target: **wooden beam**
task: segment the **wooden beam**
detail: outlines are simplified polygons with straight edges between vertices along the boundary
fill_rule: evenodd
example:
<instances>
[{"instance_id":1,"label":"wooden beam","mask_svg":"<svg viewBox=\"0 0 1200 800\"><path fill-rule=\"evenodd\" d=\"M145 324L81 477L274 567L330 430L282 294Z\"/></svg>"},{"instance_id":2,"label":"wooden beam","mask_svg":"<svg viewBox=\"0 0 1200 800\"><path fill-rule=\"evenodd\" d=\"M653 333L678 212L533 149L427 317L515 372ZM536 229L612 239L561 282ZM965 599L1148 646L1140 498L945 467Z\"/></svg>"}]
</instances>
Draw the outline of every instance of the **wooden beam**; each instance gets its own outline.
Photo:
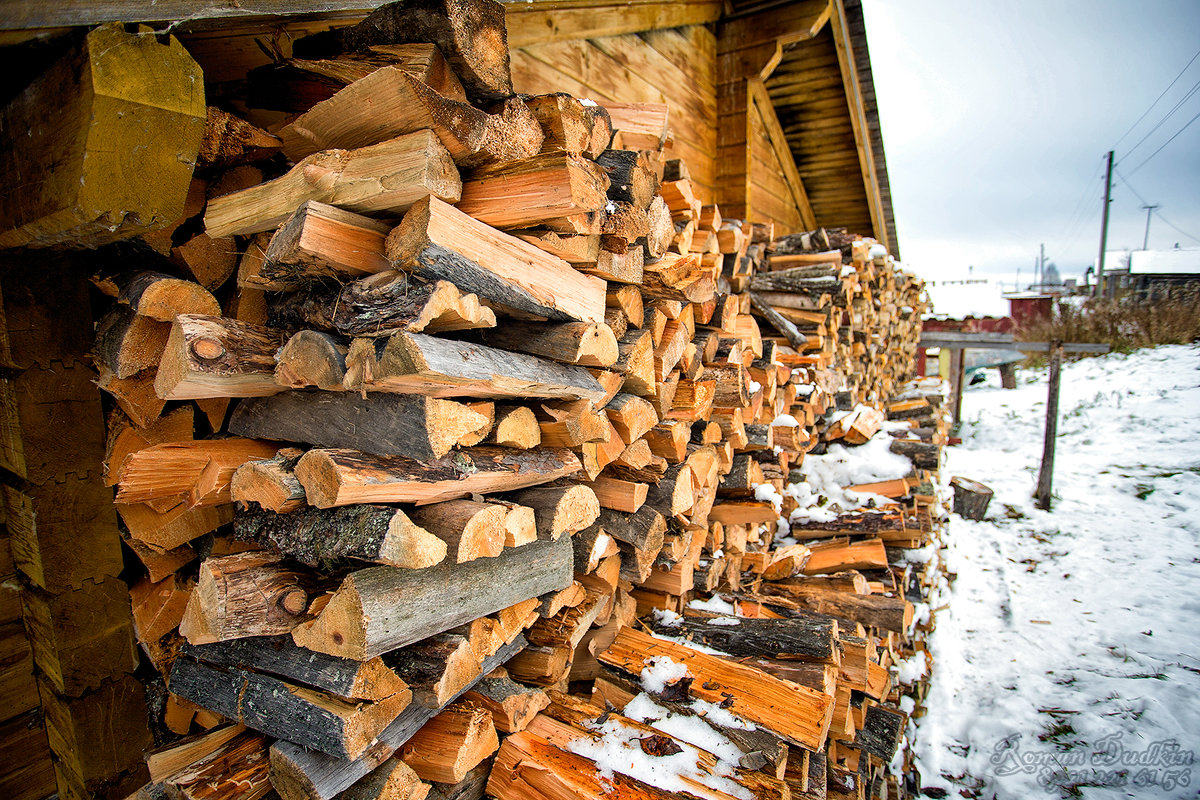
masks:
<instances>
[{"instance_id":1,"label":"wooden beam","mask_svg":"<svg viewBox=\"0 0 1200 800\"><path fill-rule=\"evenodd\" d=\"M800 216L805 229L812 230L818 228L815 215L787 139L783 132L770 97L761 79L752 78L747 81L748 91L752 102L761 115L771 147L782 168L784 178Z\"/></svg>"},{"instance_id":2,"label":"wooden beam","mask_svg":"<svg viewBox=\"0 0 1200 800\"><path fill-rule=\"evenodd\" d=\"M542 2L505 2L509 47L514 49L535 44L606 37L715 22L722 16L722 3L711 0L688 0L684 2L660 2L656 0L633 0L629 2L616 3L605 0L557 0Z\"/></svg>"},{"instance_id":3,"label":"wooden beam","mask_svg":"<svg viewBox=\"0 0 1200 800\"><path fill-rule=\"evenodd\" d=\"M875 237L890 250L891 246L881 196L881 189L870 140L870 132L866 116L865 104L842 0L829 0L832 11L830 22L848 104L858 157Z\"/></svg>"}]
</instances>

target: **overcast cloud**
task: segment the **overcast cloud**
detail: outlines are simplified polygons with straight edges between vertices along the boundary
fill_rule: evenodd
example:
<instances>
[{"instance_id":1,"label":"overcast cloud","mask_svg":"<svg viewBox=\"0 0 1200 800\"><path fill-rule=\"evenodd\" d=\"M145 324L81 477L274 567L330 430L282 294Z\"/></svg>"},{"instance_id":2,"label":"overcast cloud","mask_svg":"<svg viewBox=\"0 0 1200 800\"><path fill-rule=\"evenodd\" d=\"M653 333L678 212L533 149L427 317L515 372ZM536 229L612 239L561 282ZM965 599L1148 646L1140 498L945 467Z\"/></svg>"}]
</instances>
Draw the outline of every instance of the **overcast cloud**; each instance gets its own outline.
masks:
<instances>
[{"instance_id":1,"label":"overcast cloud","mask_svg":"<svg viewBox=\"0 0 1200 800\"><path fill-rule=\"evenodd\" d=\"M1200 83L1200 57L1131 134L1121 137L1200 49L1200 3L1195 0L1050 0L1014 2L946 0L863 0L900 246L907 265L929 278L965 277L970 264L976 275L1030 278L1040 242L1064 276L1081 275L1097 256L1103 189L1104 154L1115 146L1117 169L1133 188L1114 178L1108 249L1141 248L1146 217L1135 191L1193 239L1153 217L1149 247L1200 246L1200 119L1142 167L1138 165L1200 112L1200 89L1140 146L1130 150L1172 107Z\"/></svg>"}]
</instances>

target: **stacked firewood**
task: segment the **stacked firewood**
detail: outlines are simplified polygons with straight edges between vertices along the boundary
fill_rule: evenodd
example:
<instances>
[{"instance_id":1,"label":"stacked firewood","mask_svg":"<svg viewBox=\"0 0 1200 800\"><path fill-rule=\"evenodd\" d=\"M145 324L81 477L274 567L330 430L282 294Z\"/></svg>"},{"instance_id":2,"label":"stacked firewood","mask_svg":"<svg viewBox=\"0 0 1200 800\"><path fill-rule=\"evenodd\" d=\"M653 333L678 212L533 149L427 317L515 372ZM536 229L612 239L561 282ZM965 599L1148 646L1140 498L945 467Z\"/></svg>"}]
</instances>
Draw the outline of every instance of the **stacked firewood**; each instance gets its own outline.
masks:
<instances>
[{"instance_id":1,"label":"stacked firewood","mask_svg":"<svg viewBox=\"0 0 1200 800\"><path fill-rule=\"evenodd\" d=\"M940 435L935 398L891 400L913 368L922 289L876 242L829 230L775 240L769 227L728 219L696 200L684 163L664 157L666 107L599 105L564 94L517 98L484 28L503 44L503 16L475 15L470 26L388 6L351 28L296 43L297 58L252 77L246 96L293 115L274 137L223 111L209 113L207 191L159 245L171 261L101 271L94 283L115 301L97 329L99 384L112 395L106 467L129 546L145 567L131 594L138 641L159 677L150 684L160 746L148 754L143 798L362 798L600 796L615 786L637 797L863 797L899 787L887 772L906 730L895 666L914 655L914 600L924 578L902 555L930 542ZM912 459L902 475L844 490L869 500L812 522L802 491L805 458L884 441L884 450Z\"/></svg>"}]
</instances>

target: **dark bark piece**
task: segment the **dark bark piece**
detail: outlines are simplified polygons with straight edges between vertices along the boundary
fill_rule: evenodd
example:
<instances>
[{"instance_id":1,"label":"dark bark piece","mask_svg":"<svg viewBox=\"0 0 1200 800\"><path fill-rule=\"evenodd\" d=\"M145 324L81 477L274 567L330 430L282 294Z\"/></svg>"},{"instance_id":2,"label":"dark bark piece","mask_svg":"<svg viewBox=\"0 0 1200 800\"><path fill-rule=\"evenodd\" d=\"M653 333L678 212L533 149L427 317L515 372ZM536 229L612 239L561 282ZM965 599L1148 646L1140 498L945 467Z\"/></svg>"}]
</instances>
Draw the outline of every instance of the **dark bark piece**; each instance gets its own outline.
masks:
<instances>
[{"instance_id":1,"label":"dark bark piece","mask_svg":"<svg viewBox=\"0 0 1200 800\"><path fill-rule=\"evenodd\" d=\"M206 122L196 161L196 169L218 168L222 169L266 159L278 152L281 144L278 138L236 116L212 105L207 107Z\"/></svg>"},{"instance_id":2,"label":"dark bark piece","mask_svg":"<svg viewBox=\"0 0 1200 800\"><path fill-rule=\"evenodd\" d=\"M325 655L296 646L288 635L264 637L253 637L196 646L185 644L180 654L214 666L260 672L325 691L342 698L377 701L399 694L411 694L408 685L378 659L364 662Z\"/></svg>"},{"instance_id":3,"label":"dark bark piece","mask_svg":"<svg viewBox=\"0 0 1200 800\"><path fill-rule=\"evenodd\" d=\"M298 40L294 50L297 57L310 58L331 57L343 52L363 51L374 45L431 42L436 45L456 72L472 102L484 103L502 100L513 94L509 60L504 5L490 0L408 0L383 6L352 27L337 29Z\"/></svg>"},{"instance_id":4,"label":"dark bark piece","mask_svg":"<svg viewBox=\"0 0 1200 800\"><path fill-rule=\"evenodd\" d=\"M170 324L137 314L131 307L115 306L99 321L93 354L97 362L105 367L119 379L127 379L142 371L156 367L166 347L171 329Z\"/></svg>"},{"instance_id":5,"label":"dark bark piece","mask_svg":"<svg viewBox=\"0 0 1200 800\"><path fill-rule=\"evenodd\" d=\"M376 743L356 761L346 761L284 740L276 741L270 752L272 786L284 800L331 800L365 776L389 758L439 711L415 702L409 704L391 724L379 735ZM482 662L480 677L491 672L526 648L524 637L518 637ZM461 690L470 688L473 682Z\"/></svg>"},{"instance_id":6,"label":"dark bark piece","mask_svg":"<svg viewBox=\"0 0 1200 800\"><path fill-rule=\"evenodd\" d=\"M657 194L659 183L654 170L644 152L625 150L607 150L596 158L597 163L608 173L610 181L608 195L611 200L630 203L638 209L646 209Z\"/></svg>"},{"instance_id":7,"label":"dark bark piece","mask_svg":"<svg viewBox=\"0 0 1200 800\"><path fill-rule=\"evenodd\" d=\"M409 696L403 692L377 702L349 702L328 693L302 687L274 677L236 668L221 669L184 656L175 660L171 673L170 684L172 693L269 735L276 736L339 758L352 759L359 757L408 704Z\"/></svg>"},{"instance_id":8,"label":"dark bark piece","mask_svg":"<svg viewBox=\"0 0 1200 800\"><path fill-rule=\"evenodd\" d=\"M941 445L928 442L896 439L890 444L889 448L891 452L908 457L916 467L923 469L939 469L941 457Z\"/></svg>"},{"instance_id":9,"label":"dark bark piece","mask_svg":"<svg viewBox=\"0 0 1200 800\"><path fill-rule=\"evenodd\" d=\"M829 661L835 658L837 649L836 624L832 618L806 614L804 617L785 619L759 619L737 618L737 625L717 625L704 618L690 616L669 627L651 619L646 624L656 633L688 639L738 657L796 658L815 661Z\"/></svg>"},{"instance_id":10,"label":"dark bark piece","mask_svg":"<svg viewBox=\"0 0 1200 800\"><path fill-rule=\"evenodd\" d=\"M278 295L271 300L271 323L281 327L300 327L305 325L336 332L345 336L385 336L396 330L435 333L496 326L495 311L481 305L477 296L463 291L448 280L426 281L393 270L339 286L323 285L310 287L308 291Z\"/></svg>"},{"instance_id":11,"label":"dark bark piece","mask_svg":"<svg viewBox=\"0 0 1200 800\"><path fill-rule=\"evenodd\" d=\"M421 569L441 562L446 556L446 544L415 523L400 509L386 506L366 505L352 505L333 509L307 508L282 514L267 511L238 513L234 519L234 532L238 539L268 546L308 566L323 567L334 561L352 559L410 569Z\"/></svg>"},{"instance_id":12,"label":"dark bark piece","mask_svg":"<svg viewBox=\"0 0 1200 800\"><path fill-rule=\"evenodd\" d=\"M888 707L879 705L873 705L867 708L862 726L856 733L854 741L856 745L867 752L880 758L886 763L892 760L903 737L908 718L906 714Z\"/></svg>"},{"instance_id":13,"label":"dark bark piece","mask_svg":"<svg viewBox=\"0 0 1200 800\"><path fill-rule=\"evenodd\" d=\"M448 561L420 572L379 566L349 575L315 619L294 630L293 639L302 646L335 655L366 660L526 600L570 585L573 578L573 553L569 538L555 541L538 541L519 548L506 548L498 557L455 564Z\"/></svg>"},{"instance_id":14,"label":"dark bark piece","mask_svg":"<svg viewBox=\"0 0 1200 800\"><path fill-rule=\"evenodd\" d=\"M348 392L287 392L268 397L246 399L238 404L228 424L229 431L246 437L308 443L320 447L355 449L379 455L401 455L419 459L439 458L451 450L462 436L478 429L487 419L462 403L417 395L380 394L367 398Z\"/></svg>"}]
</instances>

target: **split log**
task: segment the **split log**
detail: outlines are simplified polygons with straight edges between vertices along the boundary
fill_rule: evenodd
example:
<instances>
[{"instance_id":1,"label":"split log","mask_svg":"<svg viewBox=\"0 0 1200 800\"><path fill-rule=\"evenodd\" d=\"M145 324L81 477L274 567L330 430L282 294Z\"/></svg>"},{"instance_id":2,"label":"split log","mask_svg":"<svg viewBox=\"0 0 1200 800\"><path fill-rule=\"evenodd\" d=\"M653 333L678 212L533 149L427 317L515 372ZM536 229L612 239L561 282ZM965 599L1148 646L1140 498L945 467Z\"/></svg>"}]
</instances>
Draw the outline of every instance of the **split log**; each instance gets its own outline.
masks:
<instances>
[{"instance_id":1,"label":"split log","mask_svg":"<svg viewBox=\"0 0 1200 800\"><path fill-rule=\"evenodd\" d=\"M476 295L460 291L453 283L444 280L428 281L413 279L404 273L390 270L345 285L312 287L305 293L282 295L272 300L271 315L273 322L286 326L308 325L348 336L385 336L396 330L433 333L492 327L496 324L495 311L481 305Z\"/></svg>"},{"instance_id":2,"label":"split log","mask_svg":"<svg viewBox=\"0 0 1200 800\"><path fill-rule=\"evenodd\" d=\"M570 221L573 216L603 210L607 202L608 178L602 169L589 160L568 154L551 153L517 161L477 169L463 185L461 200L456 205L463 212L488 225L503 229L520 228L543 225L559 232L572 233L592 233L591 226Z\"/></svg>"},{"instance_id":3,"label":"split log","mask_svg":"<svg viewBox=\"0 0 1200 800\"><path fill-rule=\"evenodd\" d=\"M312 387L329 391L343 391L346 368L346 359L349 343L345 338L310 330L301 330L290 337L276 355L275 379L280 386L295 389Z\"/></svg>"},{"instance_id":4,"label":"split log","mask_svg":"<svg viewBox=\"0 0 1200 800\"><path fill-rule=\"evenodd\" d=\"M348 700L378 701L395 697L407 703L412 694L407 684L378 658L367 661L345 659L318 653L296 646L288 635L245 638L201 645L183 645L182 655L213 666L264 673L295 683L321 690Z\"/></svg>"},{"instance_id":5,"label":"split log","mask_svg":"<svg viewBox=\"0 0 1200 800\"><path fill-rule=\"evenodd\" d=\"M206 112L201 69L177 39L168 36L165 42L131 32L114 23L94 28L73 48L9 101L0 112L0 128L19 132L0 155L0 177L6 190L0 201L0 247L70 245L91 248L168 226L182 214L205 123Z\"/></svg>"},{"instance_id":6,"label":"split log","mask_svg":"<svg viewBox=\"0 0 1200 800\"><path fill-rule=\"evenodd\" d=\"M313 582L310 577L281 565L282 555L252 551L216 558L208 558L201 564L199 582L191 594L179 632L193 644L203 644L252 636L263 636L287 633L303 619Z\"/></svg>"},{"instance_id":7,"label":"split log","mask_svg":"<svg viewBox=\"0 0 1200 800\"><path fill-rule=\"evenodd\" d=\"M117 502L116 507L122 521L134 539L160 551L171 550L215 530L233 519L233 505L227 505L190 507L182 502L162 513L145 504L139 503L129 504Z\"/></svg>"},{"instance_id":8,"label":"split log","mask_svg":"<svg viewBox=\"0 0 1200 800\"><path fill-rule=\"evenodd\" d=\"M505 506L467 499L459 499L419 507L410 512L413 520L445 543L450 562L461 564L480 558L490 558L499 555L505 548L505 526L508 510Z\"/></svg>"},{"instance_id":9,"label":"split log","mask_svg":"<svg viewBox=\"0 0 1200 800\"><path fill-rule=\"evenodd\" d=\"M383 253L383 243L391 227L387 224L316 200L309 200L299 207L280 227L270 239L259 276L277 290L295 289L315 282L332 278L341 281L358 278L390 269L390 265Z\"/></svg>"},{"instance_id":10,"label":"split log","mask_svg":"<svg viewBox=\"0 0 1200 800\"><path fill-rule=\"evenodd\" d=\"M601 507L627 513L633 513L639 510L646 501L649 486L645 483L627 481L601 475L587 485L595 492Z\"/></svg>"},{"instance_id":11,"label":"split log","mask_svg":"<svg viewBox=\"0 0 1200 800\"><path fill-rule=\"evenodd\" d=\"M495 230L489 220L472 213L466 203L460 203L458 208L431 197L414 205L387 239L386 252L391 262L427 278L448 280L461 288L507 308L560 321L580 320L595 323L603 322L605 285L602 280L579 273L564 261L518 238Z\"/></svg>"},{"instance_id":12,"label":"split log","mask_svg":"<svg viewBox=\"0 0 1200 800\"><path fill-rule=\"evenodd\" d=\"M276 352L284 342L282 336L274 330L232 319L195 315L179 315L172 325L155 381L155 392L162 399L199 399L221 397L249 397L270 395L285 390L275 380Z\"/></svg>"},{"instance_id":13,"label":"split log","mask_svg":"<svg viewBox=\"0 0 1200 800\"><path fill-rule=\"evenodd\" d=\"M759 670L659 639L628 627L620 630L611 647L597 656L600 661L627 675L638 676L654 656L666 656L686 666L693 680L685 688L691 695L707 701L721 703L730 713L759 725L792 744L814 750L823 750L833 711L833 701L824 693L782 681Z\"/></svg>"},{"instance_id":14,"label":"split log","mask_svg":"<svg viewBox=\"0 0 1200 800\"><path fill-rule=\"evenodd\" d=\"M640 285L644 278L644 259L642 247L623 248L618 244L619 253L605 249L599 250L595 262L585 265L579 265L578 269L584 273L598 277L608 281L626 284Z\"/></svg>"},{"instance_id":15,"label":"split log","mask_svg":"<svg viewBox=\"0 0 1200 800\"><path fill-rule=\"evenodd\" d=\"M511 161L536 155L543 145L542 128L530 110L520 99L499 101L497 114L489 114L465 102L445 97L419 79L394 66L385 66L370 73L310 108L279 131L285 155L294 162L322 150L363 148L388 139L423 130L433 131L455 162L465 167Z\"/></svg>"},{"instance_id":16,"label":"split log","mask_svg":"<svg viewBox=\"0 0 1200 800\"><path fill-rule=\"evenodd\" d=\"M643 150L662 150L668 134L668 118L669 108L666 104L656 103L624 103L604 102L603 105L609 113L614 131L612 147L616 149Z\"/></svg>"},{"instance_id":17,"label":"split log","mask_svg":"<svg viewBox=\"0 0 1200 800\"><path fill-rule=\"evenodd\" d=\"M802 606L815 612L845 619L871 627L901 633L907 631L912 622L914 611L913 605L900 597L889 597L878 595L860 595L817 587L805 586L801 580L795 584L775 583L764 585L764 593L779 594L790 598Z\"/></svg>"},{"instance_id":18,"label":"split log","mask_svg":"<svg viewBox=\"0 0 1200 800\"><path fill-rule=\"evenodd\" d=\"M252 502L262 509L273 512L282 513L292 512L307 506L307 499L303 489L293 472L295 464L304 453L297 448L283 448L273 458L246 462L235 470L230 483L231 500L243 505Z\"/></svg>"},{"instance_id":19,"label":"split log","mask_svg":"<svg viewBox=\"0 0 1200 800\"><path fill-rule=\"evenodd\" d=\"M235 470L247 461L273 457L279 448L275 445L248 439L219 439L201 441L164 443L143 449L128 455L121 466L117 497L117 503L140 503L178 497L191 506L218 505L231 502L230 483Z\"/></svg>"},{"instance_id":20,"label":"split log","mask_svg":"<svg viewBox=\"0 0 1200 800\"><path fill-rule=\"evenodd\" d=\"M397 757L393 756L378 766L367 776L339 795L339 800L426 800L431 790L431 786L423 782L413 769Z\"/></svg>"},{"instance_id":21,"label":"split log","mask_svg":"<svg viewBox=\"0 0 1200 800\"><path fill-rule=\"evenodd\" d=\"M591 146L593 129L593 118L579 100L568 94L559 92L526 98L525 102L541 127L544 135L541 151L546 152L556 150L578 154L587 152Z\"/></svg>"},{"instance_id":22,"label":"split log","mask_svg":"<svg viewBox=\"0 0 1200 800\"><path fill-rule=\"evenodd\" d=\"M576 472L581 467L577 457L568 450L542 448L520 451L482 446L426 461L419 461L401 456L373 456L350 450L311 450L298 462L295 472L304 487L310 503L321 508L368 502L404 502L427 503L458 498L471 494L513 490L550 481Z\"/></svg>"},{"instance_id":23,"label":"split log","mask_svg":"<svg viewBox=\"0 0 1200 800\"><path fill-rule=\"evenodd\" d=\"M903 738L908 715L895 709L880 705L872 705L865 710L863 726L857 730L854 742L861 749L887 762L892 760Z\"/></svg>"},{"instance_id":24,"label":"split log","mask_svg":"<svg viewBox=\"0 0 1200 800\"><path fill-rule=\"evenodd\" d=\"M616 362L618 355L617 341L609 325L578 322L550 325L507 321L503 327L495 328L484 335L485 342L490 346L539 356L562 363L596 367L610 367Z\"/></svg>"},{"instance_id":25,"label":"split log","mask_svg":"<svg viewBox=\"0 0 1200 800\"><path fill-rule=\"evenodd\" d=\"M556 541L536 542L521 548L507 549L495 558L474 560L463 564L443 563L420 572L380 566L355 572L346 578L315 619L295 629L292 636L298 645L333 655L364 660L436 634L531 597L563 588L572 582L572 546L567 538Z\"/></svg>"},{"instance_id":26,"label":"split log","mask_svg":"<svg viewBox=\"0 0 1200 800\"><path fill-rule=\"evenodd\" d=\"M282 740L275 743L271 749L271 784L285 800L330 800L368 774L387 759L423 725L437 713L437 709L431 709L420 703L415 702L408 705L396 720L379 735L377 743L358 761L349 762ZM481 675L492 671L522 650L526 644L523 637L518 637L485 660L481 668Z\"/></svg>"},{"instance_id":27,"label":"split log","mask_svg":"<svg viewBox=\"0 0 1200 800\"><path fill-rule=\"evenodd\" d=\"M515 733L525 729L532 718L549 704L549 699L541 689L525 686L515 682L501 670L480 680L472 690L465 694L463 698L486 708L491 714L494 725L500 731L506 733Z\"/></svg>"},{"instance_id":28,"label":"split log","mask_svg":"<svg viewBox=\"0 0 1200 800\"><path fill-rule=\"evenodd\" d=\"M198 170L215 168L223 169L266 159L277 153L282 145L278 138L219 108L209 105L207 109L206 122L195 165Z\"/></svg>"},{"instance_id":29,"label":"split log","mask_svg":"<svg viewBox=\"0 0 1200 800\"><path fill-rule=\"evenodd\" d=\"M221 743L202 757L173 774L163 776L157 785L163 786L164 797L174 800L255 800L268 794L271 790L269 779L268 741L261 734L242 729L238 734ZM229 787L218 795L214 787Z\"/></svg>"},{"instance_id":30,"label":"split log","mask_svg":"<svg viewBox=\"0 0 1200 800\"><path fill-rule=\"evenodd\" d=\"M118 378L114 372L100 364L98 370L97 385L112 396L121 410L125 412L136 425L146 427L159 417L165 405L165 400L157 397L154 390L155 369L144 370L124 379Z\"/></svg>"},{"instance_id":31,"label":"split log","mask_svg":"<svg viewBox=\"0 0 1200 800\"><path fill-rule=\"evenodd\" d=\"M157 272L143 270L93 277L92 281L103 292L129 308L140 316L163 322L170 322L181 313L208 315L220 315L220 306L209 291L197 283Z\"/></svg>"},{"instance_id":32,"label":"split log","mask_svg":"<svg viewBox=\"0 0 1200 800\"><path fill-rule=\"evenodd\" d=\"M402 692L375 702L349 702L329 693L296 685L271 676L236 668L217 668L181 655L173 664L170 680L172 693L269 735L276 736L336 757L357 759L410 702L407 693Z\"/></svg>"},{"instance_id":33,"label":"split log","mask_svg":"<svg viewBox=\"0 0 1200 800\"><path fill-rule=\"evenodd\" d=\"M531 488L508 495L507 499L534 510L536 521L538 539L556 540L565 534L570 536L592 525L600 513L600 508L594 493L584 485L560 486Z\"/></svg>"},{"instance_id":34,"label":"split log","mask_svg":"<svg viewBox=\"0 0 1200 800\"><path fill-rule=\"evenodd\" d=\"M423 780L444 783L456 783L464 778L476 765L496 751L500 745L490 713L483 706L461 701L448 707L427 723L401 748L400 756Z\"/></svg>"},{"instance_id":35,"label":"split log","mask_svg":"<svg viewBox=\"0 0 1200 800\"><path fill-rule=\"evenodd\" d=\"M363 51L373 46L412 43L434 43L457 74L471 102L482 103L501 100L514 94L511 80L504 6L485 0L421 0L417 2L390 3L374 11L356 25L306 37L295 44L297 57L327 57L338 53Z\"/></svg>"},{"instance_id":36,"label":"split log","mask_svg":"<svg viewBox=\"0 0 1200 800\"><path fill-rule=\"evenodd\" d=\"M229 432L246 437L308 443L318 447L354 449L378 455L400 455L418 459L439 458L447 453L466 435L477 430L487 422L487 418L462 403L418 395L378 394L367 398L347 392L287 392L269 397L247 399L238 404L228 424Z\"/></svg>"},{"instance_id":37,"label":"split log","mask_svg":"<svg viewBox=\"0 0 1200 800\"><path fill-rule=\"evenodd\" d=\"M541 443L540 429L534 412L526 406L514 406L497 404L495 413L496 417L492 430L486 439L487 443L524 450L536 447Z\"/></svg>"},{"instance_id":38,"label":"split log","mask_svg":"<svg viewBox=\"0 0 1200 800\"><path fill-rule=\"evenodd\" d=\"M657 618L649 620L646 624L654 633L691 640L735 657L760 657L827 662L837 659L837 625L833 619L814 613L787 619L758 619L722 617L715 624L711 618L687 616L673 622L664 622ZM735 619L734 624L725 624Z\"/></svg>"},{"instance_id":39,"label":"split log","mask_svg":"<svg viewBox=\"0 0 1200 800\"><path fill-rule=\"evenodd\" d=\"M446 543L422 527L401 510L393 507L370 505L351 505L332 509L307 508L282 514L267 511L238 513L234 520L234 532L238 539L265 545L308 566L317 567L344 559L353 559L407 569L420 569L438 564L446 557Z\"/></svg>"},{"instance_id":40,"label":"split log","mask_svg":"<svg viewBox=\"0 0 1200 800\"><path fill-rule=\"evenodd\" d=\"M658 181L656 173L645 153L631 150L608 150L596 157L596 162L607 172L610 182L608 195L611 200L619 202L627 202L639 209L646 209L658 192Z\"/></svg>"},{"instance_id":41,"label":"split log","mask_svg":"<svg viewBox=\"0 0 1200 800\"><path fill-rule=\"evenodd\" d=\"M295 209L308 200L315 200L360 213L383 213L398 215L422 198L431 195L452 202L460 198L461 182L450 155L432 133L425 130L355 150L330 150L308 156L280 178L210 200L205 215L206 231L212 236L244 235L272 229L285 222Z\"/></svg>"},{"instance_id":42,"label":"split log","mask_svg":"<svg viewBox=\"0 0 1200 800\"><path fill-rule=\"evenodd\" d=\"M574 265L581 267L595 264L599 256L600 248L600 237L596 235L561 235L553 231L543 230L533 230L531 231L511 231L512 235L550 254L558 257Z\"/></svg>"},{"instance_id":43,"label":"split log","mask_svg":"<svg viewBox=\"0 0 1200 800\"><path fill-rule=\"evenodd\" d=\"M143 371L157 366L166 346L171 329L169 324L136 314L133 309L123 306L115 306L99 321L93 353L97 363L108 369L119 379L128 379Z\"/></svg>"},{"instance_id":44,"label":"split log","mask_svg":"<svg viewBox=\"0 0 1200 800\"><path fill-rule=\"evenodd\" d=\"M355 340L349 353L347 383L350 388L376 392L412 393L435 397L548 398L601 400L605 393L594 377L583 368L549 361L533 356L420 334L396 332L384 341Z\"/></svg>"}]
</instances>

